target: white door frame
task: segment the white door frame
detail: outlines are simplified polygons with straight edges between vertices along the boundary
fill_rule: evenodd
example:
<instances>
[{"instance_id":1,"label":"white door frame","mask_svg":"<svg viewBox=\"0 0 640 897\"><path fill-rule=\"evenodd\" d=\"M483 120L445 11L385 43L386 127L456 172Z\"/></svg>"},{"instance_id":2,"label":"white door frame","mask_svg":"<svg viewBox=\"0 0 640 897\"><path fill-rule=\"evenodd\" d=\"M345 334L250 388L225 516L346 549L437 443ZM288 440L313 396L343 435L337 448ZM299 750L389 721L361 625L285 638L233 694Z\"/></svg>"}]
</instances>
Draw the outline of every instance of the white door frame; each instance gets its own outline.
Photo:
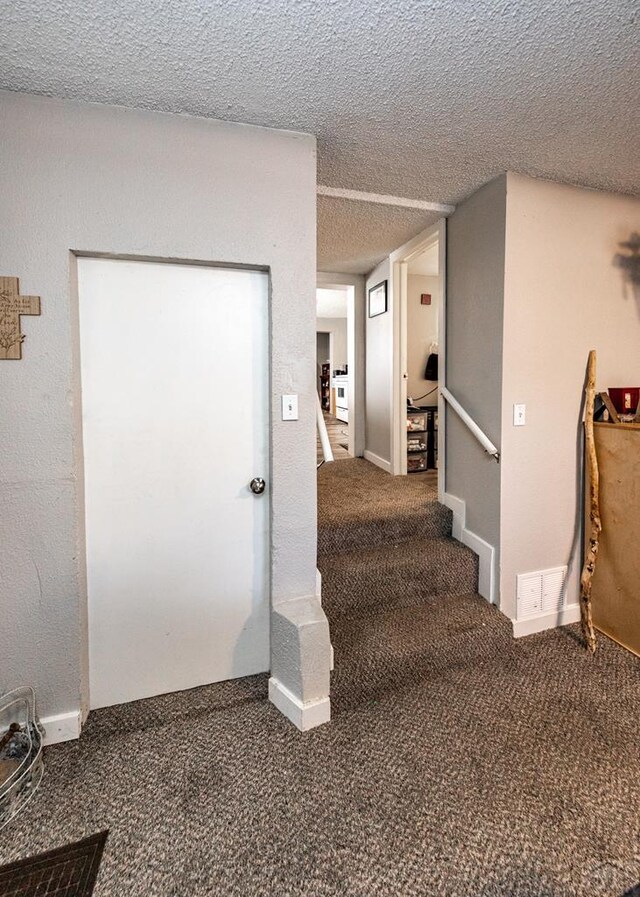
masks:
<instances>
[{"instance_id":1,"label":"white door frame","mask_svg":"<svg viewBox=\"0 0 640 897\"><path fill-rule=\"evenodd\" d=\"M349 452L352 457L363 457L365 445L365 286L364 276L325 272L317 272L317 287L323 289L348 289L347 348L349 371L349 413L348 440Z\"/></svg>"},{"instance_id":2,"label":"white door frame","mask_svg":"<svg viewBox=\"0 0 640 897\"><path fill-rule=\"evenodd\" d=\"M390 288L393 299L392 419L391 472L396 475L405 475L407 471L406 445L407 357L407 271L409 262L437 242L439 251L438 279L439 283L438 317L439 375L439 387L445 385L446 361L446 218L441 218L438 222L425 230L390 255ZM441 502L445 492L445 415L442 397L438 395L438 497Z\"/></svg>"},{"instance_id":3,"label":"white door frame","mask_svg":"<svg viewBox=\"0 0 640 897\"><path fill-rule=\"evenodd\" d=\"M78 260L82 258L156 263L189 267L234 268L265 273L269 279L268 294L268 319L271 323L271 270L267 265L233 263L177 257L170 257L142 254L77 250L69 250L70 290L72 330L72 345L75 467L78 487L77 521L79 544L80 610L81 618L80 641L81 669L80 675L81 703L77 724L70 724L69 733L60 739L56 733L47 743L78 738L89 714L90 702L89 657L89 634L88 625L89 603L86 563L86 529L84 483L85 479L82 410L82 394L80 352L80 302L78 280ZM269 428L269 484L273 481L272 467L273 463L273 416L272 401L270 396L268 412ZM273 596L271 589L273 532L271 532L269 548L269 598L270 614L274 611ZM268 374L271 381L273 358L272 338L269 331L268 360ZM274 645L272 640L270 648L270 664L274 666Z\"/></svg>"}]
</instances>

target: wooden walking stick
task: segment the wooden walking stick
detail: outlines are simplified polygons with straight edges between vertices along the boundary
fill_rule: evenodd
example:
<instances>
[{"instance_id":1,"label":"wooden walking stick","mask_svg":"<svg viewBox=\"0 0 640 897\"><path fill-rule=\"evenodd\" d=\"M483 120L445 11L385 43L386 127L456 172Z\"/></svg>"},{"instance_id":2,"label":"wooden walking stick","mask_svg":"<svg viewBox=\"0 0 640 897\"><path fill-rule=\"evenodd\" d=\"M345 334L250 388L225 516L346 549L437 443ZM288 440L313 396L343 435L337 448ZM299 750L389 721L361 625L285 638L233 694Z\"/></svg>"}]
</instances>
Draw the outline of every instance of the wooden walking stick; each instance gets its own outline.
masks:
<instances>
[{"instance_id":1,"label":"wooden walking stick","mask_svg":"<svg viewBox=\"0 0 640 897\"><path fill-rule=\"evenodd\" d=\"M602 528L599 501L599 471L594 436L594 409L596 382L596 350L589 352L585 410L585 441L589 480L589 536L580 583L580 601L582 629L590 652L595 654L597 643L592 617L592 605L591 600L592 582L599 546L599 539Z\"/></svg>"}]
</instances>

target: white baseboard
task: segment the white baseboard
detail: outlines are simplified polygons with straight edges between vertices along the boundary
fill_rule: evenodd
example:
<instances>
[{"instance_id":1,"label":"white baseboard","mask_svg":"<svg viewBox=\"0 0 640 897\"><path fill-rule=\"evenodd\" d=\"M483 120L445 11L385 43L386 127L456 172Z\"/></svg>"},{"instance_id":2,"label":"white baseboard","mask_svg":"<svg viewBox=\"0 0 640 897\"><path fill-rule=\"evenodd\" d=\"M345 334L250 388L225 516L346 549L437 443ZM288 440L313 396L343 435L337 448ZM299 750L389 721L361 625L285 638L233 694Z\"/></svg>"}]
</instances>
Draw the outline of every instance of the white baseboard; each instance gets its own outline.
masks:
<instances>
[{"instance_id":1,"label":"white baseboard","mask_svg":"<svg viewBox=\"0 0 640 897\"><path fill-rule=\"evenodd\" d=\"M479 568L478 591L481 596L491 603L496 603L497 600L494 582L494 557L495 553L494 549L491 545L471 531L463 527L461 541L479 556Z\"/></svg>"},{"instance_id":2,"label":"white baseboard","mask_svg":"<svg viewBox=\"0 0 640 897\"><path fill-rule=\"evenodd\" d=\"M40 720L45 729L44 745L51 745L80 738L81 728L81 714L79 710L44 718Z\"/></svg>"},{"instance_id":3,"label":"white baseboard","mask_svg":"<svg viewBox=\"0 0 640 897\"><path fill-rule=\"evenodd\" d=\"M455 539L462 542L462 531L465 525L466 513L466 503L461 499L449 493L445 492L442 497L441 502L453 512L453 527L452 534Z\"/></svg>"},{"instance_id":4,"label":"white baseboard","mask_svg":"<svg viewBox=\"0 0 640 897\"><path fill-rule=\"evenodd\" d=\"M515 638L523 637L554 628L579 622L581 617L579 604L568 605L568 606L562 610L512 621L513 630L513 634Z\"/></svg>"},{"instance_id":5,"label":"white baseboard","mask_svg":"<svg viewBox=\"0 0 640 897\"><path fill-rule=\"evenodd\" d=\"M372 452L365 449L364 454L364 459L374 464L384 470L388 473L391 473L391 463Z\"/></svg>"},{"instance_id":6,"label":"white baseboard","mask_svg":"<svg viewBox=\"0 0 640 897\"><path fill-rule=\"evenodd\" d=\"M453 511L453 517L452 536L476 553L479 559L479 573L478 590L479 594L492 604L496 604L498 600L496 584L495 559L495 551L494 547L466 527L466 504L463 499L445 492L441 502Z\"/></svg>"},{"instance_id":7,"label":"white baseboard","mask_svg":"<svg viewBox=\"0 0 640 897\"><path fill-rule=\"evenodd\" d=\"M276 679L271 676L268 688L270 701L301 731L306 731L330 721L330 701L329 697L306 703L301 702L298 698Z\"/></svg>"}]
</instances>

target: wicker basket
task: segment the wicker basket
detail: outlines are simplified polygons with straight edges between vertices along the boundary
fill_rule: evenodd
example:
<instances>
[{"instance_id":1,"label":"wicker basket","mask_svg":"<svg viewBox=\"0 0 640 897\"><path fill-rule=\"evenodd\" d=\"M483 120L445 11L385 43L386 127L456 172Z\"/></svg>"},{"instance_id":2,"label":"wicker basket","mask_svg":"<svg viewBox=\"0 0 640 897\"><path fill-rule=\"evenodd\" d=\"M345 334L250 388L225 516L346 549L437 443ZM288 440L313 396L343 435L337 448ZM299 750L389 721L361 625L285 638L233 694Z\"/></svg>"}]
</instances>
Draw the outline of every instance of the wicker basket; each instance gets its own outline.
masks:
<instances>
[{"instance_id":1,"label":"wicker basket","mask_svg":"<svg viewBox=\"0 0 640 897\"><path fill-rule=\"evenodd\" d=\"M35 694L31 687L24 687L13 690L0 698L0 741L8 733L12 723L20 725L19 732L0 749L0 762L5 769L0 779L0 829L9 822L32 797L41 781L44 769L42 746L44 730L37 719L35 709Z\"/></svg>"}]
</instances>

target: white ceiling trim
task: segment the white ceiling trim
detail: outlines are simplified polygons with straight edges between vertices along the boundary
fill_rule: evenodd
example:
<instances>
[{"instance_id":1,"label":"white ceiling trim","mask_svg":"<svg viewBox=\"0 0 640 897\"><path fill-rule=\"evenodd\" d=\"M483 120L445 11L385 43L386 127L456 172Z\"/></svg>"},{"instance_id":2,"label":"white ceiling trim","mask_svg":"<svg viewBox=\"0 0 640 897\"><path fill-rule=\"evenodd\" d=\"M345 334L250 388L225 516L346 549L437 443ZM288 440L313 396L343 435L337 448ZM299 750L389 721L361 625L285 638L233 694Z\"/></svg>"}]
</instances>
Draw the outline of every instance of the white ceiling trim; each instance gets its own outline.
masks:
<instances>
[{"instance_id":1,"label":"white ceiling trim","mask_svg":"<svg viewBox=\"0 0 640 897\"><path fill-rule=\"evenodd\" d=\"M383 194L371 193L322 185L317 185L317 191L318 195L334 198L405 208L437 212L446 215L452 214L455 210L455 206L409 198Z\"/></svg>"}]
</instances>

